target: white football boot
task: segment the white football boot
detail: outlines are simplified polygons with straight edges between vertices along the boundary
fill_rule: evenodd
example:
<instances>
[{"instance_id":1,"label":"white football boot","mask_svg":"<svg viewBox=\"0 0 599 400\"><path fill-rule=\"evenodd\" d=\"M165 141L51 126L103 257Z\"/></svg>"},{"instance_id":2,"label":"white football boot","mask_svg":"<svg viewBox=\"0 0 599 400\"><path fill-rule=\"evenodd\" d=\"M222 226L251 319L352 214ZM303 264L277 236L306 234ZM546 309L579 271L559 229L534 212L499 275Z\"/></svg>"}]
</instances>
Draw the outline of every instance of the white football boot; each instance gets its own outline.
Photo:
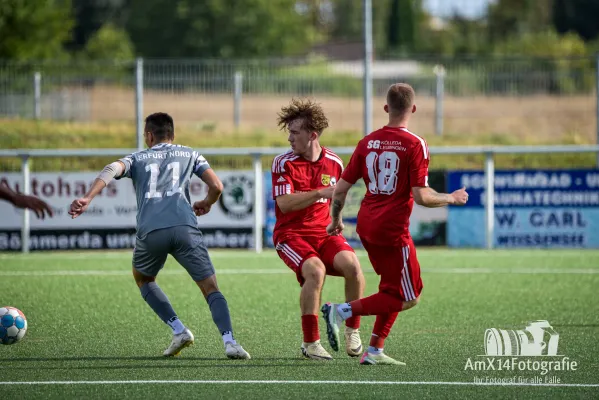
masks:
<instances>
[{"instance_id":1,"label":"white football boot","mask_svg":"<svg viewBox=\"0 0 599 400\"><path fill-rule=\"evenodd\" d=\"M191 345L194 343L194 337L191 331L186 328L183 332L177 335L173 335L173 338L169 347L164 351L163 355L166 357L171 357L178 356L182 349Z\"/></svg>"},{"instance_id":2,"label":"white football boot","mask_svg":"<svg viewBox=\"0 0 599 400\"><path fill-rule=\"evenodd\" d=\"M359 357L363 349L359 330L351 328L346 326L344 334L345 338L345 342L346 350L347 354L352 357Z\"/></svg>"},{"instance_id":3,"label":"white football boot","mask_svg":"<svg viewBox=\"0 0 599 400\"><path fill-rule=\"evenodd\" d=\"M312 359L321 360L332 360L333 358L323 347L320 342L320 340L310 343L302 343L301 347L301 351L304 357Z\"/></svg>"},{"instance_id":4,"label":"white football boot","mask_svg":"<svg viewBox=\"0 0 599 400\"><path fill-rule=\"evenodd\" d=\"M388 365L405 366L405 363L394 359L388 356L383 353L377 354L373 354L365 352L362 357L360 361L360 365Z\"/></svg>"},{"instance_id":5,"label":"white football boot","mask_svg":"<svg viewBox=\"0 0 599 400\"><path fill-rule=\"evenodd\" d=\"M243 349L243 347L237 343L227 342L225 345L225 352L226 356L230 359L251 359L251 357L249 353Z\"/></svg>"}]
</instances>

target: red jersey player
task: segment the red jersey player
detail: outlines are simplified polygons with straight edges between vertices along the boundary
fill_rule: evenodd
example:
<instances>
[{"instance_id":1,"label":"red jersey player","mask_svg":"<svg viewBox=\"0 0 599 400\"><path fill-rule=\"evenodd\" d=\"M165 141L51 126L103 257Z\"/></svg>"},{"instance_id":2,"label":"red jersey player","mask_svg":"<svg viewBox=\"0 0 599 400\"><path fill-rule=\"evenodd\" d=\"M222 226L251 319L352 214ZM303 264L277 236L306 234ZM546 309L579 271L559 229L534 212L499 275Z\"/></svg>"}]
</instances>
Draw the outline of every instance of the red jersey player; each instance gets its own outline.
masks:
<instances>
[{"instance_id":1,"label":"red jersey player","mask_svg":"<svg viewBox=\"0 0 599 400\"><path fill-rule=\"evenodd\" d=\"M304 101L294 99L289 106L283 107L278 116L278 126L288 131L291 150L276 157L272 165L272 177L273 197L276 203L276 221L273 238L279 257L294 271L301 286L300 301L303 341L301 348L302 354L309 359L331 360L332 356L321 346L318 323L318 313L322 289L326 275L344 276L345 280L345 292L346 302L362 297L364 285L364 279L357 256L342 235L329 236L325 230L331 219L329 213L330 201L336 182L340 179L343 168L342 160L330 150L319 145L319 139L328 122L320 105L308 100ZM361 355L362 347L358 329L360 321L358 316L346 320L345 337L347 354L355 357Z\"/></svg>"},{"instance_id":2,"label":"red jersey player","mask_svg":"<svg viewBox=\"0 0 599 400\"><path fill-rule=\"evenodd\" d=\"M348 165L335 189L331 208L332 222L327 228L328 234L337 235L343 230L341 213L348 190L360 177L364 180L367 190L358 214L357 231L374 269L380 277L379 292L371 296L342 304L326 304L321 308L327 325L327 335L333 349L338 350L340 323L347 318L364 315L377 315L369 347L360 360L360 364L383 364L406 365L383 354L384 342L399 312L412 308L417 304L423 286L415 248L409 232L409 220L414 202L425 207L441 207L449 204L464 205L469 197L464 188L450 194L438 193L428 186L428 168L430 157L426 141L407 129L411 114L417 110L414 101L415 94L412 87L406 84L394 84L388 90L385 110L389 115L389 125L371 133L359 142Z\"/></svg>"}]
</instances>

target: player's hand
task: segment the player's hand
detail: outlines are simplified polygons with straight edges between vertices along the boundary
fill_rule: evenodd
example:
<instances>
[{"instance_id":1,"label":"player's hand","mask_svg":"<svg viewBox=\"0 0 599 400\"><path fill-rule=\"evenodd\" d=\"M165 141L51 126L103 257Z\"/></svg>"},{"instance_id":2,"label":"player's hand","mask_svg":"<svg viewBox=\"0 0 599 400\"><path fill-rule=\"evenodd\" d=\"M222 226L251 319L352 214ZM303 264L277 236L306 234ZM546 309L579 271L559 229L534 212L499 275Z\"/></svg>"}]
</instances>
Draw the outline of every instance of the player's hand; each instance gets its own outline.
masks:
<instances>
[{"instance_id":1,"label":"player's hand","mask_svg":"<svg viewBox=\"0 0 599 400\"><path fill-rule=\"evenodd\" d=\"M41 219L45 219L46 213L50 218L54 215L51 207L47 203L40 199L34 196L30 196L21 194L17 194L14 199L14 205L19 208L25 208L30 209L35 212L36 216Z\"/></svg>"},{"instance_id":2,"label":"player's hand","mask_svg":"<svg viewBox=\"0 0 599 400\"><path fill-rule=\"evenodd\" d=\"M319 194L320 194L322 198L329 199L331 199L333 195L335 187L334 186L330 186L319 190Z\"/></svg>"},{"instance_id":3,"label":"player's hand","mask_svg":"<svg viewBox=\"0 0 599 400\"><path fill-rule=\"evenodd\" d=\"M461 189L454 191L451 195L454 200L454 205L460 205L458 206L464 205L467 203L469 195L468 194L465 187L462 187Z\"/></svg>"},{"instance_id":4,"label":"player's hand","mask_svg":"<svg viewBox=\"0 0 599 400\"><path fill-rule=\"evenodd\" d=\"M73 219L79 216L86 211L91 201L92 200L84 197L75 200L71 203L69 212L68 213L72 218Z\"/></svg>"},{"instance_id":5,"label":"player's hand","mask_svg":"<svg viewBox=\"0 0 599 400\"><path fill-rule=\"evenodd\" d=\"M332 222L327 226L326 231L328 235L332 236L336 236L342 233L344 226L343 222L339 219L340 220L332 220Z\"/></svg>"},{"instance_id":6,"label":"player's hand","mask_svg":"<svg viewBox=\"0 0 599 400\"><path fill-rule=\"evenodd\" d=\"M205 199L200 201L196 201L193 205L193 209L196 216L201 216L206 214L211 211L212 204L207 203Z\"/></svg>"}]
</instances>

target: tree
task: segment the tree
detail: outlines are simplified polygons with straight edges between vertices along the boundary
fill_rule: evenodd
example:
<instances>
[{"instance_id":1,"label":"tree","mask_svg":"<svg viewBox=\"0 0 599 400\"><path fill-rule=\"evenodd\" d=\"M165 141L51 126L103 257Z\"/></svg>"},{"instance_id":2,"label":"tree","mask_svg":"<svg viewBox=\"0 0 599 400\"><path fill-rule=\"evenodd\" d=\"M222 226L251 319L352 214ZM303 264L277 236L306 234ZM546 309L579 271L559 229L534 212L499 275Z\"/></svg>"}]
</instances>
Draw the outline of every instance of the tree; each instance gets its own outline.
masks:
<instances>
[{"instance_id":1,"label":"tree","mask_svg":"<svg viewBox=\"0 0 599 400\"><path fill-rule=\"evenodd\" d=\"M123 27L128 15L127 0L72 0L72 11L75 22L73 28L71 41L67 44L67 48L72 51L78 51L82 50L90 39L104 24L108 23L115 27Z\"/></svg>"},{"instance_id":2,"label":"tree","mask_svg":"<svg viewBox=\"0 0 599 400\"><path fill-rule=\"evenodd\" d=\"M133 46L127 34L124 30L117 28L110 23L107 23L92 36L87 42L84 52L87 58L94 60L110 60L123 61L132 60L134 56Z\"/></svg>"},{"instance_id":3,"label":"tree","mask_svg":"<svg viewBox=\"0 0 599 400\"><path fill-rule=\"evenodd\" d=\"M0 59L29 60L56 59L66 58L67 54L63 48L63 44L69 39L73 21L71 13L71 4L69 0L2 0L0 4Z\"/></svg>"},{"instance_id":4,"label":"tree","mask_svg":"<svg viewBox=\"0 0 599 400\"><path fill-rule=\"evenodd\" d=\"M406 52L411 52L416 50L417 46L417 33L420 24L423 18L422 4L421 0L391 0L391 2L388 13L386 45L387 50Z\"/></svg>"},{"instance_id":5,"label":"tree","mask_svg":"<svg viewBox=\"0 0 599 400\"><path fill-rule=\"evenodd\" d=\"M599 2L588 0L554 0L553 11L553 23L556 30L560 33L575 32L586 41L591 41L599 38Z\"/></svg>"},{"instance_id":6,"label":"tree","mask_svg":"<svg viewBox=\"0 0 599 400\"><path fill-rule=\"evenodd\" d=\"M316 40L316 32L310 21L310 17L297 11L295 0L246 0L242 1L230 0L131 0L130 15L126 28L136 48L141 55L148 57L163 57L250 58L266 56L292 55L304 52Z\"/></svg>"},{"instance_id":7,"label":"tree","mask_svg":"<svg viewBox=\"0 0 599 400\"><path fill-rule=\"evenodd\" d=\"M552 0L499 0L495 3L490 3L488 8L487 17L489 32L489 38L492 45L503 41L510 37L530 33L545 31L551 27L551 14Z\"/></svg>"}]
</instances>

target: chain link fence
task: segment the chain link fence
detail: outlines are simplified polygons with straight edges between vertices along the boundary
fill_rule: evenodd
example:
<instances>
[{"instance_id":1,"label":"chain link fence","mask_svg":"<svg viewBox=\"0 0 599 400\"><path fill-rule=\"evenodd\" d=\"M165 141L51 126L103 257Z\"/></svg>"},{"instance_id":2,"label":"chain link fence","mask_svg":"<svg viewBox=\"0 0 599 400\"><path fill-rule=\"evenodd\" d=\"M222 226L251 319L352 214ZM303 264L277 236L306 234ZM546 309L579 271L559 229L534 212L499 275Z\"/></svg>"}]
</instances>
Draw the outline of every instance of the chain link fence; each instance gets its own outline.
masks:
<instances>
[{"instance_id":1,"label":"chain link fence","mask_svg":"<svg viewBox=\"0 0 599 400\"><path fill-rule=\"evenodd\" d=\"M378 60L373 63L374 127L385 124L386 115L382 110L386 88L393 82L408 82L416 88L419 117L414 120L413 129L424 135L436 134L467 135L477 134L560 137L564 135L577 135L594 140L596 133L597 102L596 79L598 60L594 57L570 59L490 58L471 57L452 58L419 57ZM232 61L214 60L143 60L143 114L160 111L170 112L178 123L199 131L220 132L238 130L252 132L276 131L276 112L294 96L312 96L322 103L330 119L331 131L361 131L363 124L363 61L330 61L312 58ZM0 63L0 118L12 118L99 123L134 123L136 119L136 61L126 62L90 62Z\"/></svg>"}]
</instances>

